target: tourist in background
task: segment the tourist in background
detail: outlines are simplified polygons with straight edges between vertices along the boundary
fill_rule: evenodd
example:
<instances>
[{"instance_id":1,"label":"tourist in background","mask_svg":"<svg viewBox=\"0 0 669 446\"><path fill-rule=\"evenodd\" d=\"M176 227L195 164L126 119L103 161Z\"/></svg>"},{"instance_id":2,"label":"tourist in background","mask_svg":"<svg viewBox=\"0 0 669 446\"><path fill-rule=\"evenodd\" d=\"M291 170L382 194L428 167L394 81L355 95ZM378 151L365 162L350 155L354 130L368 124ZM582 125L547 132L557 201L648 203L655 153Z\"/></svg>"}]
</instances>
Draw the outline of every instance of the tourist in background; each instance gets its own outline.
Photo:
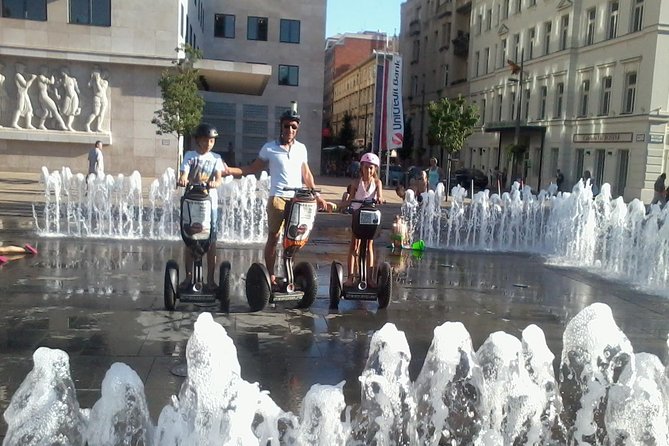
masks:
<instances>
[{"instance_id":1,"label":"tourist in background","mask_svg":"<svg viewBox=\"0 0 669 446\"><path fill-rule=\"evenodd\" d=\"M88 158L89 166L87 179L92 175L100 176L104 176L104 160L102 150L102 143L99 139L95 144L95 146L89 152Z\"/></svg>"},{"instance_id":2,"label":"tourist in background","mask_svg":"<svg viewBox=\"0 0 669 446\"><path fill-rule=\"evenodd\" d=\"M666 173L662 173L657 179L654 184L654 197L651 203L652 204L660 203L658 204L662 205L666 204L667 199L667 191L665 185Z\"/></svg>"},{"instance_id":3,"label":"tourist in background","mask_svg":"<svg viewBox=\"0 0 669 446\"><path fill-rule=\"evenodd\" d=\"M429 159L430 166L427 172L429 189L434 191L439 183L443 180L444 176L443 170L437 165L438 163L436 158L434 157Z\"/></svg>"}]
</instances>

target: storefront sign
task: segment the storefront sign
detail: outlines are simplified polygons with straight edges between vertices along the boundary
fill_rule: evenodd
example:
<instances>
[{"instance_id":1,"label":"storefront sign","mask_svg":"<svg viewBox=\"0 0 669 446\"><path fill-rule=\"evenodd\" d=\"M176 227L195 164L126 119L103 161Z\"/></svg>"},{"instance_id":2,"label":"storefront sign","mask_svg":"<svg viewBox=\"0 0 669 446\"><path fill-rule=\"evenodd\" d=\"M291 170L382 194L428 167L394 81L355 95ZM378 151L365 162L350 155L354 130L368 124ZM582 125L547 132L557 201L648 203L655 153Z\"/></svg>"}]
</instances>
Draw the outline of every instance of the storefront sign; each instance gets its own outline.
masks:
<instances>
[{"instance_id":1,"label":"storefront sign","mask_svg":"<svg viewBox=\"0 0 669 446\"><path fill-rule=\"evenodd\" d=\"M664 141L664 135L659 133L650 133L649 136L649 143L653 143L662 144Z\"/></svg>"},{"instance_id":2,"label":"storefront sign","mask_svg":"<svg viewBox=\"0 0 669 446\"><path fill-rule=\"evenodd\" d=\"M627 143L633 141L633 132L624 132L620 133L610 133L588 134L573 134L573 143L599 143L603 142L608 143Z\"/></svg>"}]
</instances>

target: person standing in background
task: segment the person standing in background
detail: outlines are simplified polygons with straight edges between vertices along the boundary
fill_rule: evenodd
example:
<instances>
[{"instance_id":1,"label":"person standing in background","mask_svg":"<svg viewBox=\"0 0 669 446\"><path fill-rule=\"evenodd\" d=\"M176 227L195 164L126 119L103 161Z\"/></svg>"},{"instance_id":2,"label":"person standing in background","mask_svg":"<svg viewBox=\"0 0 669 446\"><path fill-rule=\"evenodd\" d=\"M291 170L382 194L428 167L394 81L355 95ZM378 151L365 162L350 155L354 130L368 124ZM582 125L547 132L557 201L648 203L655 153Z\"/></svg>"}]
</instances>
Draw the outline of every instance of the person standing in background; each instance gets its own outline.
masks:
<instances>
[{"instance_id":1,"label":"person standing in background","mask_svg":"<svg viewBox=\"0 0 669 446\"><path fill-rule=\"evenodd\" d=\"M428 179L429 189L434 191L439 183L443 180L444 176L443 171L437 164L437 158L433 157L429 159L430 166L427 172L428 174Z\"/></svg>"},{"instance_id":2,"label":"person standing in background","mask_svg":"<svg viewBox=\"0 0 669 446\"><path fill-rule=\"evenodd\" d=\"M102 143L99 139L95 144L95 147L90 150L88 157L89 166L87 179L92 175L100 176L104 176L104 160L102 152Z\"/></svg>"},{"instance_id":3,"label":"person standing in background","mask_svg":"<svg viewBox=\"0 0 669 446\"><path fill-rule=\"evenodd\" d=\"M665 185L666 173L662 173L657 179L654 184L654 197L651 204L661 203L659 204L664 205L667 199Z\"/></svg>"}]
</instances>

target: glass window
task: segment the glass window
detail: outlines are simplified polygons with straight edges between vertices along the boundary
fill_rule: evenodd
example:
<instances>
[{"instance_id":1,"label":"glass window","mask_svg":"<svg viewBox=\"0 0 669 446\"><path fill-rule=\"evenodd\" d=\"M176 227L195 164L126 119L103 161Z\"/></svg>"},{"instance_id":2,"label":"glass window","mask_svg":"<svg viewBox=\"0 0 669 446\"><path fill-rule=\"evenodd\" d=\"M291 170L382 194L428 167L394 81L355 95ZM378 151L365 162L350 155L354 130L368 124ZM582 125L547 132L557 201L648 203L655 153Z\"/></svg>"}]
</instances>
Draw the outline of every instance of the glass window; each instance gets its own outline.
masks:
<instances>
[{"instance_id":1,"label":"glass window","mask_svg":"<svg viewBox=\"0 0 669 446\"><path fill-rule=\"evenodd\" d=\"M643 26L643 14L644 0L634 0L633 6L632 21L632 27L631 31L633 32L640 31Z\"/></svg>"},{"instance_id":2,"label":"glass window","mask_svg":"<svg viewBox=\"0 0 669 446\"><path fill-rule=\"evenodd\" d=\"M561 17L560 36L560 50L565 50L567 47L568 39L569 15L565 15Z\"/></svg>"},{"instance_id":3,"label":"glass window","mask_svg":"<svg viewBox=\"0 0 669 446\"><path fill-rule=\"evenodd\" d=\"M1 0L2 10L2 17L31 20L42 21L47 21L47 13L46 0Z\"/></svg>"},{"instance_id":4,"label":"glass window","mask_svg":"<svg viewBox=\"0 0 669 446\"><path fill-rule=\"evenodd\" d=\"M247 22L247 39L252 40L267 41L268 31L268 19L265 17L261 17L249 16Z\"/></svg>"},{"instance_id":5,"label":"glass window","mask_svg":"<svg viewBox=\"0 0 669 446\"><path fill-rule=\"evenodd\" d=\"M623 109L623 113L634 113L635 98L636 94L637 72L630 72L626 74L625 83L624 105Z\"/></svg>"},{"instance_id":6,"label":"glass window","mask_svg":"<svg viewBox=\"0 0 669 446\"><path fill-rule=\"evenodd\" d=\"M498 108L498 121L502 121L503 105L503 98L502 94L498 94L497 96Z\"/></svg>"},{"instance_id":7,"label":"glass window","mask_svg":"<svg viewBox=\"0 0 669 446\"><path fill-rule=\"evenodd\" d=\"M524 118L527 122L529 119L530 104L531 96L531 91L529 88L524 90Z\"/></svg>"},{"instance_id":8,"label":"glass window","mask_svg":"<svg viewBox=\"0 0 669 446\"><path fill-rule=\"evenodd\" d=\"M545 22L544 25L544 55L545 55L549 54L550 50L550 43L552 28L552 23L550 22Z\"/></svg>"},{"instance_id":9,"label":"glass window","mask_svg":"<svg viewBox=\"0 0 669 446\"><path fill-rule=\"evenodd\" d=\"M607 27L607 39L614 39L617 35L618 17L619 5L619 1L613 1L609 3L609 17Z\"/></svg>"},{"instance_id":10,"label":"glass window","mask_svg":"<svg viewBox=\"0 0 669 446\"><path fill-rule=\"evenodd\" d=\"M529 29L528 34L528 59L532 59L534 56L533 51L534 53L534 48L536 36L536 29L533 27Z\"/></svg>"},{"instance_id":11,"label":"glass window","mask_svg":"<svg viewBox=\"0 0 669 446\"><path fill-rule=\"evenodd\" d=\"M484 97L481 101L480 117L480 121L481 125L485 125L486 113L486 100Z\"/></svg>"},{"instance_id":12,"label":"glass window","mask_svg":"<svg viewBox=\"0 0 669 446\"><path fill-rule=\"evenodd\" d=\"M486 13L486 30L491 30L492 24L492 9L488 9Z\"/></svg>"},{"instance_id":13,"label":"glass window","mask_svg":"<svg viewBox=\"0 0 669 446\"><path fill-rule=\"evenodd\" d=\"M514 34L513 39L513 46L514 62L519 63L520 63L520 34Z\"/></svg>"},{"instance_id":14,"label":"glass window","mask_svg":"<svg viewBox=\"0 0 669 446\"><path fill-rule=\"evenodd\" d=\"M490 48L485 48L484 51L484 58L483 62L484 64L484 68L483 72L486 74L490 73L489 72L489 64L490 52Z\"/></svg>"},{"instance_id":15,"label":"glass window","mask_svg":"<svg viewBox=\"0 0 669 446\"><path fill-rule=\"evenodd\" d=\"M586 35L585 44L590 45L594 44L595 28L596 8L591 8L586 12L587 18L587 22Z\"/></svg>"},{"instance_id":16,"label":"glass window","mask_svg":"<svg viewBox=\"0 0 669 446\"><path fill-rule=\"evenodd\" d=\"M500 62L499 66L501 67L505 66L507 57L507 41L506 39L502 39L500 57Z\"/></svg>"},{"instance_id":17,"label":"glass window","mask_svg":"<svg viewBox=\"0 0 669 446\"><path fill-rule=\"evenodd\" d=\"M294 86L299 86L299 67L292 65L279 65L279 85Z\"/></svg>"},{"instance_id":18,"label":"glass window","mask_svg":"<svg viewBox=\"0 0 669 446\"><path fill-rule=\"evenodd\" d=\"M542 86L540 92L539 116L539 119L545 119L546 115L547 92L547 88L546 86Z\"/></svg>"},{"instance_id":19,"label":"glass window","mask_svg":"<svg viewBox=\"0 0 669 446\"><path fill-rule=\"evenodd\" d=\"M481 14L480 13L477 17L477 34L481 34L482 30L483 15Z\"/></svg>"},{"instance_id":20,"label":"glass window","mask_svg":"<svg viewBox=\"0 0 669 446\"><path fill-rule=\"evenodd\" d=\"M69 23L74 24L81 24L97 26L111 26L111 0L70 0L69 5Z\"/></svg>"},{"instance_id":21,"label":"glass window","mask_svg":"<svg viewBox=\"0 0 669 446\"><path fill-rule=\"evenodd\" d=\"M300 26L301 22L298 20L280 19L280 42L289 43L300 43Z\"/></svg>"},{"instance_id":22,"label":"glass window","mask_svg":"<svg viewBox=\"0 0 669 446\"><path fill-rule=\"evenodd\" d=\"M224 38L235 38L235 26L236 20L235 15L227 14L215 14L214 27L214 36Z\"/></svg>"},{"instance_id":23,"label":"glass window","mask_svg":"<svg viewBox=\"0 0 669 446\"><path fill-rule=\"evenodd\" d=\"M587 116L588 112L589 93L590 87L590 80L586 79L582 81L581 90L581 94L579 108L579 116L583 117Z\"/></svg>"},{"instance_id":24,"label":"glass window","mask_svg":"<svg viewBox=\"0 0 669 446\"><path fill-rule=\"evenodd\" d=\"M563 107L564 93L564 83L558 83L556 87L555 114L555 118L560 119L562 116Z\"/></svg>"},{"instance_id":25,"label":"glass window","mask_svg":"<svg viewBox=\"0 0 669 446\"><path fill-rule=\"evenodd\" d=\"M478 77L479 75L480 56L480 52L478 51L475 52L474 64L474 68L475 76Z\"/></svg>"},{"instance_id":26,"label":"glass window","mask_svg":"<svg viewBox=\"0 0 669 446\"><path fill-rule=\"evenodd\" d=\"M611 94L612 82L612 76L606 76L602 78L602 93L600 105L600 115L607 115L609 114Z\"/></svg>"},{"instance_id":27,"label":"glass window","mask_svg":"<svg viewBox=\"0 0 669 446\"><path fill-rule=\"evenodd\" d=\"M503 0L504 2L502 10L502 17L503 19L507 19L509 14L510 0Z\"/></svg>"}]
</instances>

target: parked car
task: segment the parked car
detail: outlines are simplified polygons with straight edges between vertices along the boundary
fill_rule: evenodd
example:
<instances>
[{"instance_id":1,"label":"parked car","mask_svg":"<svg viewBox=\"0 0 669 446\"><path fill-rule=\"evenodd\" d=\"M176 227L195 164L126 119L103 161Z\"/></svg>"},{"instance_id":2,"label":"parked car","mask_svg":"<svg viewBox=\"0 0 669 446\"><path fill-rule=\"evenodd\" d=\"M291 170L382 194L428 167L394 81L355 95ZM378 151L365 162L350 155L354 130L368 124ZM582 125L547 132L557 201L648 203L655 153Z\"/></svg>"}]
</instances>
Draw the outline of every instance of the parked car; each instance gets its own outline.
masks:
<instances>
[{"instance_id":1,"label":"parked car","mask_svg":"<svg viewBox=\"0 0 669 446\"><path fill-rule=\"evenodd\" d=\"M489 180L486 174L482 171L478 169L468 168L464 168L453 171L450 178L450 187L451 189L458 184L467 190L471 188L472 180L473 180L475 189L481 190L486 188Z\"/></svg>"},{"instance_id":2,"label":"parked car","mask_svg":"<svg viewBox=\"0 0 669 446\"><path fill-rule=\"evenodd\" d=\"M405 181L406 175L404 171L401 166L397 165L391 165L389 173L389 184L394 186L400 184L405 186ZM385 179L386 165L382 165L380 173L380 177L381 181L385 183Z\"/></svg>"}]
</instances>

